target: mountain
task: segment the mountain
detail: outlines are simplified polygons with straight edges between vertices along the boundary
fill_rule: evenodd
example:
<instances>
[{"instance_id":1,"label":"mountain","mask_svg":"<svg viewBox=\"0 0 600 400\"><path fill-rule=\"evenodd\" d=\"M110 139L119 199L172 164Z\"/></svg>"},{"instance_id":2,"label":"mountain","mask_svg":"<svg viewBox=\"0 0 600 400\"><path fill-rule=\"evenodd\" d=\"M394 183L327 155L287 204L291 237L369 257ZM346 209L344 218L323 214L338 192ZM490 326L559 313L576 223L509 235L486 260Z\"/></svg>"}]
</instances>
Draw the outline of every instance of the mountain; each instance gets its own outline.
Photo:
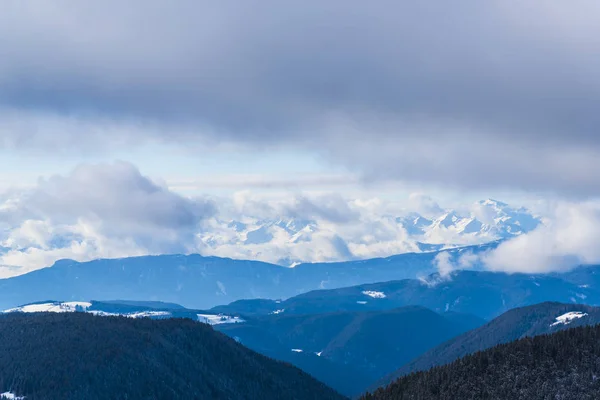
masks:
<instances>
[{"instance_id":1,"label":"mountain","mask_svg":"<svg viewBox=\"0 0 600 400\"><path fill-rule=\"evenodd\" d=\"M6 313L67 313L84 312L100 316L117 316L158 319L184 318L212 325L214 329L226 334L238 342L266 356L293 364L341 393L350 396L362 393L374 382L423 352L448 339L484 323L485 322L472 316L448 313L441 315L420 307L407 307L400 309L377 312L345 312L315 315L295 315L273 314L254 317L219 314L213 312L187 309L166 303L154 302L136 302L124 300L120 304L116 301L98 302L44 302L25 305L4 311Z\"/></svg>"},{"instance_id":2,"label":"mountain","mask_svg":"<svg viewBox=\"0 0 600 400\"><path fill-rule=\"evenodd\" d=\"M438 206L426 215L408 209L395 215L375 215L363 216L362 222L368 231L349 231L341 227L332 227L330 222L290 217L278 217L271 219L248 217L228 220L212 219L198 235L204 254L260 260L286 266L302 263L313 263L343 261L359 258L371 258L380 254L373 244L389 241L398 253L430 251L467 245L481 244L511 238L532 231L542 223L541 218L525 208L516 208L497 200L487 199L460 209L443 209ZM379 231L385 232L384 236L373 236Z\"/></svg>"},{"instance_id":3,"label":"mountain","mask_svg":"<svg viewBox=\"0 0 600 400\"><path fill-rule=\"evenodd\" d=\"M3 313L38 313L43 312L60 313L83 312L101 316L122 316L130 318L150 318L155 319L178 318L185 318L211 325L227 324L245 322L240 316L219 314L199 310L187 309L180 306L169 303L153 302L131 301L124 301L107 301L103 302L93 301L88 302L82 301L71 302L49 301L32 303L9 309L3 311Z\"/></svg>"},{"instance_id":4,"label":"mountain","mask_svg":"<svg viewBox=\"0 0 600 400\"><path fill-rule=\"evenodd\" d=\"M264 328L260 325L264 322L251 319L247 321L245 317L217 314L205 311L188 309L167 303L134 301L109 301L69 302L49 301L24 305L3 311L6 313L68 313L83 312L99 316L108 317L120 316L130 318L168 319L183 318L210 325L231 337L236 341L262 354L277 360L287 362L310 374L339 392L349 396L362 393L374 380L363 372L348 365L332 362L311 352L292 351L289 345L285 346L269 332L269 322ZM225 325L237 324L244 325L240 330L243 340L238 335L238 330L231 330L221 329Z\"/></svg>"},{"instance_id":5,"label":"mountain","mask_svg":"<svg viewBox=\"0 0 600 400\"><path fill-rule=\"evenodd\" d=\"M435 366L447 364L467 355L522 338L551 333L568 328L586 325L595 325L600 323L600 308L577 304L547 303L510 310L486 324L456 337L424 353L392 374L379 381L378 386L385 386L400 377L415 371L421 371L429 369Z\"/></svg>"},{"instance_id":6,"label":"mountain","mask_svg":"<svg viewBox=\"0 0 600 400\"><path fill-rule=\"evenodd\" d=\"M207 325L184 319L153 320L146 318L101 317L76 312L70 313L5 314L0 316L0 391L22 396L29 400L79 399L172 398L201 399L254 399L277 398L302 399L342 399L340 395L296 368L270 359L247 349L233 340L215 331Z\"/></svg>"},{"instance_id":7,"label":"mountain","mask_svg":"<svg viewBox=\"0 0 600 400\"><path fill-rule=\"evenodd\" d=\"M255 261L246 261L196 255L171 255L136 257L120 259L103 259L82 263L70 260L57 261L53 266L11 278L0 279L0 310L25 304L50 299L60 299L64 301L111 300L122 298L144 301L162 301L180 304L192 308L207 308L241 299L264 298L286 298L314 289L343 287L364 283L413 277L420 273L434 272L433 261L438 253L410 253L390 257L337 263L303 264L291 268ZM491 248L492 244L459 249L448 250L455 258L464 250L476 253Z\"/></svg>"},{"instance_id":8,"label":"mountain","mask_svg":"<svg viewBox=\"0 0 600 400\"><path fill-rule=\"evenodd\" d=\"M242 323L217 325L215 329L224 333L250 348L268 356L294 364L340 392L349 396L360 394L375 381L429 349L463 332L481 325L484 321L467 316L452 315L448 318L424 308L411 306L387 311L338 312L312 315L286 315L282 313L248 318ZM326 361L330 368L323 368L323 363L314 360L313 365L301 364L297 359L299 353L311 358ZM340 371L345 371L346 379L339 380Z\"/></svg>"},{"instance_id":9,"label":"mountain","mask_svg":"<svg viewBox=\"0 0 600 400\"><path fill-rule=\"evenodd\" d=\"M574 281L573 273L548 275L538 274L510 274L480 271L456 271L446 277L434 274L425 279L410 279L369 284L326 290L314 290L282 301L255 300L243 301L216 307L211 311L226 313L242 313L248 315L279 311L286 314L314 314L341 311L387 310L410 305L419 305L438 312L455 312L475 315L486 320L491 319L513 308L549 301L566 303L600 305L600 282L581 285ZM579 270L578 274L593 275L599 267L587 267Z\"/></svg>"},{"instance_id":10,"label":"mountain","mask_svg":"<svg viewBox=\"0 0 600 400\"><path fill-rule=\"evenodd\" d=\"M450 364L434 368L428 371L415 373L401 378L385 388L363 396L364 400L388 400L418 399L422 400L455 399L554 399L575 400L600 398L600 383L597 378L600 374L600 364L597 359L600 352L600 325L569 329L551 334L525 338L514 342L497 346L465 357Z\"/></svg>"}]
</instances>

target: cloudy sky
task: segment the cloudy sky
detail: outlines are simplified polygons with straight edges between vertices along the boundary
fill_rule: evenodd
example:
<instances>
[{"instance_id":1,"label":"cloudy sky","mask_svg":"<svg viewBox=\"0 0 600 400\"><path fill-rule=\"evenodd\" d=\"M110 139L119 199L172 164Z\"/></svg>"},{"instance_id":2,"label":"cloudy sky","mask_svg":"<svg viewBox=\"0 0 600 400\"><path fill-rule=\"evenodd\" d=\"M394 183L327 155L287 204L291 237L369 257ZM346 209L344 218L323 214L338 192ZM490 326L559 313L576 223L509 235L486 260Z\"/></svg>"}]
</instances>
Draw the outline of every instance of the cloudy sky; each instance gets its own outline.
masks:
<instances>
[{"instance_id":1,"label":"cloudy sky","mask_svg":"<svg viewBox=\"0 0 600 400\"><path fill-rule=\"evenodd\" d=\"M87 2L61 0L36 2L6 1L0 16L0 191L4 204L0 210L5 246L14 250L0 264L41 264L62 256L89 257L193 250L185 242L198 223L219 213L219 198L250 192L267 196L340 196L349 201L376 199L405 204L411 192L426 192L451 207L486 197L497 197L521 205L556 204L550 214L570 214L570 220L553 225L580 230L575 222L598 218L595 205L600 194L600 175L596 170L600 156L600 31L598 2L497 1L412 2L316 1L207 2L198 0L171 2L147 0ZM554 259L594 260L596 255L564 243ZM526 238L511 246L533 246L557 239L555 231L536 233L545 239ZM50 255L34 262L20 256L27 247ZM80 238L67 247L48 243L49 237L71 238Z\"/></svg>"}]
</instances>

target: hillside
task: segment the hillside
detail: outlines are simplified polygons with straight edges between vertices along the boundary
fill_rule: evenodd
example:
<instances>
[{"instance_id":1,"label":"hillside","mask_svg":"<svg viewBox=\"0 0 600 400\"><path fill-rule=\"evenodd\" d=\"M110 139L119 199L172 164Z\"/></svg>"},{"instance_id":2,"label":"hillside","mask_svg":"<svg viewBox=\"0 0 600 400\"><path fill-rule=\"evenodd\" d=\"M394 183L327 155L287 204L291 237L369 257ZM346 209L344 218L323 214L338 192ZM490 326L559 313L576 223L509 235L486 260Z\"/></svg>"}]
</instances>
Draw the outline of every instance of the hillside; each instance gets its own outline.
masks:
<instances>
[{"instance_id":1,"label":"hillside","mask_svg":"<svg viewBox=\"0 0 600 400\"><path fill-rule=\"evenodd\" d=\"M551 333L573 327L588 325L594 325L600 323L600 308L583 305L552 303L544 303L511 310L496 318L488 323L454 338L426 352L402 367L397 371L381 380L377 386L384 386L400 377L415 371L423 371L435 366L447 364L467 355L522 338Z\"/></svg>"},{"instance_id":2,"label":"hillside","mask_svg":"<svg viewBox=\"0 0 600 400\"><path fill-rule=\"evenodd\" d=\"M355 395L362 392L375 381L431 348L463 332L481 325L484 321L467 316L453 315L446 317L422 307L411 306L387 311L353 312L343 312L309 315L287 315L283 313L251 318L242 323L217 325L215 329L235 338L248 347L263 354L292 363L344 394ZM346 375L347 379L338 380L340 371Z\"/></svg>"},{"instance_id":3,"label":"hillside","mask_svg":"<svg viewBox=\"0 0 600 400\"><path fill-rule=\"evenodd\" d=\"M424 279L409 279L368 284L334 289L310 291L282 301L254 300L239 301L226 306L215 307L212 311L226 313L261 314L283 310L284 314L311 314L341 311L362 311L391 309L412 305L419 305L440 313L451 312L470 314L489 320L511 309L548 301L579 304L600 304L600 280L590 280L588 284L580 284L571 273L547 275L539 274L510 274L480 271L456 271L449 276L442 279L437 273ZM579 268L577 275L594 276L599 267Z\"/></svg>"},{"instance_id":4,"label":"hillside","mask_svg":"<svg viewBox=\"0 0 600 400\"><path fill-rule=\"evenodd\" d=\"M101 317L76 312L70 313L3 314L0 318L0 392L8 391L31 400L61 400L67 398L75 400L175 398L198 399L253 399L278 398L301 399L342 399L340 395L296 368L270 359L249 350L206 325L183 319L154 320L146 318Z\"/></svg>"},{"instance_id":5,"label":"hillside","mask_svg":"<svg viewBox=\"0 0 600 400\"><path fill-rule=\"evenodd\" d=\"M600 374L600 325L590 327L580 327L566 330L552 334L526 338L467 356L448 365L434 368L428 371L415 373L401 378L384 389L379 389L375 393L362 396L364 400L406 400L410 399L429 400L480 399L525 399L529 400L544 399L579 400L600 398L600 382L597 378Z\"/></svg>"},{"instance_id":6,"label":"hillside","mask_svg":"<svg viewBox=\"0 0 600 400\"><path fill-rule=\"evenodd\" d=\"M214 257L205 257L197 254L187 255L167 255L134 257L119 259L100 259L82 263L71 260L62 260L49 267L11 278L0 279L0 310L24 304L52 299L64 301L110 300L123 299L142 301L158 301L180 304L186 307L203 309L243 299L268 298L274 299L287 298L309 291L321 288L337 288L365 283L403 279L433 272L433 261L437 253L409 253L384 258L334 263L304 264L289 268L263 262ZM484 251L494 245L470 247L473 252ZM458 257L460 250L448 250L453 257Z\"/></svg>"}]
</instances>

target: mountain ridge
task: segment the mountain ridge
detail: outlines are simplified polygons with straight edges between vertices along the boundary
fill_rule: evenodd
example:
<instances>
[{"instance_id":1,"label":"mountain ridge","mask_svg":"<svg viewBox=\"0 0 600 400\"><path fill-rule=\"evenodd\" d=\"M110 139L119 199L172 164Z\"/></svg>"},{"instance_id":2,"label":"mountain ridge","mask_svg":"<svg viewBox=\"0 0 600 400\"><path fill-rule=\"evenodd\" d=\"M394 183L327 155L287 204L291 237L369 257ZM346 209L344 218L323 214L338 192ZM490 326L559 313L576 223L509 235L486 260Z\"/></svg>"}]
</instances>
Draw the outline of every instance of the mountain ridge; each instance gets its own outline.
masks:
<instances>
[{"instance_id":1,"label":"mountain ridge","mask_svg":"<svg viewBox=\"0 0 600 400\"><path fill-rule=\"evenodd\" d=\"M293 399L344 399L339 394L293 366L273 360L246 348L208 326L185 319L169 319L155 320L147 318L100 317L84 313L0 314L0 333L3 339L0 343L0 392L8 391L31 400L53 400L68 399L79 400L138 398L179 398L198 399L215 398L258 399L283 397Z\"/></svg>"},{"instance_id":2,"label":"mountain ridge","mask_svg":"<svg viewBox=\"0 0 600 400\"><path fill-rule=\"evenodd\" d=\"M403 376L419 371L424 371L437 366L449 364L465 356L526 337L530 337L552 333L565 329L579 326L596 325L600 323L600 308L581 304L567 304L552 302L545 302L529 306L512 309L483 325L453 338L444 343L425 352L393 373L379 380L373 388L385 386ZM569 314L573 316L568 319Z\"/></svg>"},{"instance_id":3,"label":"mountain ridge","mask_svg":"<svg viewBox=\"0 0 600 400\"><path fill-rule=\"evenodd\" d=\"M0 279L0 310L46 299L81 300L112 300L118 298L147 301L154 300L181 304L189 308L207 308L245 298L287 298L313 289L351 286L360 283L413 277L420 273L430 273L434 271L435 252L425 253L411 253L382 258L335 263L301 264L292 268L256 261L196 255L163 255L110 259L100 259L87 262L79 262L65 259L57 262L52 266L9 278ZM472 252L485 251L492 245L469 246ZM446 250L457 256L460 249Z\"/></svg>"}]
</instances>

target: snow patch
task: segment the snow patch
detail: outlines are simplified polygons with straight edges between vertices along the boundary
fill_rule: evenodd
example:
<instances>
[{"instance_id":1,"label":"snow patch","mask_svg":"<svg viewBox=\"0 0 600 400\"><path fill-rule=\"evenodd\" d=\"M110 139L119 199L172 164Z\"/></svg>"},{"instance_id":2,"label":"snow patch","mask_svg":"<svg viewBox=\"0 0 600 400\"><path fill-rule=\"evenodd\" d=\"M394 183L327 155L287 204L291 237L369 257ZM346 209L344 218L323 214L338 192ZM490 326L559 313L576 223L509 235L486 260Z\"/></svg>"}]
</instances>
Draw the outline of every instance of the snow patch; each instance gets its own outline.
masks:
<instances>
[{"instance_id":1,"label":"snow patch","mask_svg":"<svg viewBox=\"0 0 600 400\"><path fill-rule=\"evenodd\" d=\"M274 311L270 313L272 314L276 314L275 315L283 313L286 310L284 309L281 309L277 310Z\"/></svg>"},{"instance_id":2,"label":"snow patch","mask_svg":"<svg viewBox=\"0 0 600 400\"><path fill-rule=\"evenodd\" d=\"M205 314L197 314L198 321L204 323L211 325L215 325L231 323L241 323L246 321L238 317L234 317L226 315L221 314L217 315Z\"/></svg>"},{"instance_id":3,"label":"snow patch","mask_svg":"<svg viewBox=\"0 0 600 400\"><path fill-rule=\"evenodd\" d=\"M23 306L5 310L4 313L21 312L25 313L44 312L53 312L60 313L65 312L86 311L90 306L91 308L91 303L87 302L66 302L62 303L53 302L49 303L30 304Z\"/></svg>"},{"instance_id":4,"label":"snow patch","mask_svg":"<svg viewBox=\"0 0 600 400\"><path fill-rule=\"evenodd\" d=\"M578 319L579 319L588 315L587 313L579 312L568 312L556 318L554 323L550 325L551 327L556 326L562 324L562 325L566 325L570 324L573 320Z\"/></svg>"},{"instance_id":5,"label":"snow patch","mask_svg":"<svg viewBox=\"0 0 600 400\"><path fill-rule=\"evenodd\" d=\"M355 303L363 305L367 304L367 301L358 301Z\"/></svg>"},{"instance_id":6,"label":"snow patch","mask_svg":"<svg viewBox=\"0 0 600 400\"><path fill-rule=\"evenodd\" d=\"M23 400L26 398L23 396L17 396L13 393L11 392L5 392L0 394L0 399L13 400Z\"/></svg>"},{"instance_id":7,"label":"snow patch","mask_svg":"<svg viewBox=\"0 0 600 400\"><path fill-rule=\"evenodd\" d=\"M168 318L172 316L170 312L162 311L145 311L130 313L114 313L97 310L89 310L88 313L98 316L121 316L129 318L160 318L158 317Z\"/></svg>"},{"instance_id":8,"label":"snow patch","mask_svg":"<svg viewBox=\"0 0 600 400\"><path fill-rule=\"evenodd\" d=\"M301 349L291 349L292 352L301 353L304 351Z\"/></svg>"},{"instance_id":9,"label":"snow patch","mask_svg":"<svg viewBox=\"0 0 600 400\"><path fill-rule=\"evenodd\" d=\"M375 291L362 291L363 294L373 298L386 298L386 296L383 292Z\"/></svg>"}]
</instances>

